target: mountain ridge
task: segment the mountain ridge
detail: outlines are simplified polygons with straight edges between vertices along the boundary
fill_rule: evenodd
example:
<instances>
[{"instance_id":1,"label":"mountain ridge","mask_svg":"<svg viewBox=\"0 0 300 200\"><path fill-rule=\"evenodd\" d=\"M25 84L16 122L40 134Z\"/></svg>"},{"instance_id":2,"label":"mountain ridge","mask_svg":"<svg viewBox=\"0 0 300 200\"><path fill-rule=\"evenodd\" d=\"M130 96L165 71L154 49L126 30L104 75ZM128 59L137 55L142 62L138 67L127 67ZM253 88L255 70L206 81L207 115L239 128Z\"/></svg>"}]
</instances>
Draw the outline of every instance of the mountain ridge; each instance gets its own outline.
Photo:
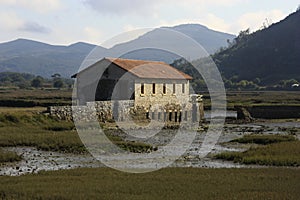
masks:
<instances>
[{"instance_id":1,"label":"mountain ridge","mask_svg":"<svg viewBox=\"0 0 300 200\"><path fill-rule=\"evenodd\" d=\"M84 59L96 46L96 45L83 42L77 42L66 46L62 45L53 45L28 39L20 39L22 38L8 42L0 43L0 72L9 71L13 72L30 73L43 76L48 77L55 73L60 73L63 77L68 77L76 72ZM191 37L200 43L204 43L208 40L212 43L205 44L207 49L212 53L214 48L215 49L219 48L225 45L228 39L232 39L236 36L230 34L224 33L224 37L222 41L217 37L218 42L213 42L215 37L214 35L204 39L196 36L203 34L199 31L199 27L205 27L198 24L196 30L194 24L192 28L189 24L184 24L179 27L186 29L192 29L188 31ZM147 51L135 53L134 52L124 56L128 58L132 58L156 60L160 58L160 61L170 62L177 58L173 55L165 54L165 58L161 58L162 56L161 52L157 51ZM116 45L110 49L108 49L98 46L97 49L102 56L109 55L112 51L121 52L126 49L131 45L135 46L139 46L140 39L147 34L151 36L148 40L154 39L149 32L133 40L120 44ZM211 30L206 27L211 33L215 33L215 31Z\"/></svg>"}]
</instances>

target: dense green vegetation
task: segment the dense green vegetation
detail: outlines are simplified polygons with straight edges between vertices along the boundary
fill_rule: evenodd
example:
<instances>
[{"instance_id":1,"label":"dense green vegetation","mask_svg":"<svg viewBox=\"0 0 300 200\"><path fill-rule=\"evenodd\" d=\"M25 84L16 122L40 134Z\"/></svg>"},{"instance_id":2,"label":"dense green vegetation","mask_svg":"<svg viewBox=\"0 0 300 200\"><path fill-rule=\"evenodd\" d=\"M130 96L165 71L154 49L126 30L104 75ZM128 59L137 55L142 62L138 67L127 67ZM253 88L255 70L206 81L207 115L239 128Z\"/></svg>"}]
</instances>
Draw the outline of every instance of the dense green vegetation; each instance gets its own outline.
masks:
<instances>
[{"instance_id":1,"label":"dense green vegetation","mask_svg":"<svg viewBox=\"0 0 300 200\"><path fill-rule=\"evenodd\" d=\"M227 76L221 73L225 88L228 91L260 91L273 90L277 91L281 90L288 91L300 91L300 87L293 86L294 84L299 85L300 79L296 79L291 76L290 79L285 80L285 79L276 80L272 85L266 83L262 81L262 78L258 78L261 76L258 76L252 79L242 79L237 75L229 75ZM201 58L203 59L196 60L191 63L183 59L175 60L171 65L177 69L184 72L189 75L193 77L193 80L191 80L191 85L193 89L196 93L203 93L203 91L207 91L207 84L203 78L194 66L199 66L204 67L207 65L207 70L209 70L209 66L211 61L207 58Z\"/></svg>"},{"instance_id":2,"label":"dense green vegetation","mask_svg":"<svg viewBox=\"0 0 300 200\"><path fill-rule=\"evenodd\" d=\"M59 88L57 89L64 88L71 88L73 83L72 79L63 78L57 73L53 74L51 79L49 78L44 78L40 76L36 76L32 74L25 73L7 72L0 72L0 87L12 87L24 89L39 88Z\"/></svg>"},{"instance_id":3,"label":"dense green vegetation","mask_svg":"<svg viewBox=\"0 0 300 200\"><path fill-rule=\"evenodd\" d=\"M257 146L253 146L249 149L244 152L226 152L215 155L215 158L228 160L245 164L254 164L274 166L300 166L300 141L293 136L289 135L262 135L255 134L251 135L247 135L242 138L230 141L232 142L247 143L251 143L260 144Z\"/></svg>"},{"instance_id":4,"label":"dense green vegetation","mask_svg":"<svg viewBox=\"0 0 300 200\"><path fill-rule=\"evenodd\" d=\"M298 199L300 195L299 184L300 174L298 169L271 168L265 169L217 169L183 168L169 168L150 173L142 174L132 174L119 172L108 168L88 169L80 168L82 169L66 170L51 172L42 172L37 175L28 175L17 177L1 177L0 192L0 198L5 199L110 199L212 199L216 200L233 199L291 199L289 200Z\"/></svg>"},{"instance_id":5,"label":"dense green vegetation","mask_svg":"<svg viewBox=\"0 0 300 200\"><path fill-rule=\"evenodd\" d=\"M212 58L221 72L224 83L227 90L293 90L300 91L299 83L300 81L300 73L298 65L300 62L300 57L298 56L300 52L299 38L300 10L299 10L280 22L272 25L265 24L261 30L251 33L249 29L243 31L232 41L228 40L228 47L223 47L216 53L212 55ZM201 58L190 63L183 59L175 60L171 65L195 78L191 82L194 90L199 93L204 90L206 91L206 84L201 76L198 72L192 65L209 70L211 63L210 59L206 58Z\"/></svg>"},{"instance_id":6,"label":"dense green vegetation","mask_svg":"<svg viewBox=\"0 0 300 200\"><path fill-rule=\"evenodd\" d=\"M275 89L290 88L293 83L300 81L300 70L299 66L300 60L299 54L300 50L299 40L300 26L300 10L294 13L293 13L285 19L269 26L267 25L260 30L250 34L250 30L241 31L239 35L233 42L229 44L229 47L212 56L220 70L227 79L233 82L239 82L243 80L251 81L255 83L255 80L259 79L259 85L268 86Z\"/></svg>"}]
</instances>

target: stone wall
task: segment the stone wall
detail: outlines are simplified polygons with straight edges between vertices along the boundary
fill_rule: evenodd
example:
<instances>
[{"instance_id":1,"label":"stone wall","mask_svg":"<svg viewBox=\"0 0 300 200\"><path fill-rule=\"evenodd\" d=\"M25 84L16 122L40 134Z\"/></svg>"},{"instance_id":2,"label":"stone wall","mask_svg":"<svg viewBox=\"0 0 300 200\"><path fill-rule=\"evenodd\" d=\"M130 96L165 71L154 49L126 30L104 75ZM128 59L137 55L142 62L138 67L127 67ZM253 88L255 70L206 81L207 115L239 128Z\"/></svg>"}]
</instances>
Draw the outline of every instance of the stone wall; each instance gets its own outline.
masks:
<instances>
[{"instance_id":1,"label":"stone wall","mask_svg":"<svg viewBox=\"0 0 300 200\"><path fill-rule=\"evenodd\" d=\"M78 120L89 121L94 120L95 114L100 122L110 121L114 119L118 121L122 121L128 118L130 110L134 105L134 100L124 100L122 101L103 101L91 102L87 102L86 106L52 106L48 108L48 112L49 112L51 116L55 116L63 120L73 120L73 115Z\"/></svg>"},{"instance_id":2,"label":"stone wall","mask_svg":"<svg viewBox=\"0 0 300 200\"><path fill-rule=\"evenodd\" d=\"M76 117L76 120L89 121L94 121L96 116L99 121L104 122L109 122L114 120L119 121L125 121L133 119L143 120L146 119L151 119L159 121L170 121L174 122L189 121L191 120L196 121L200 121L203 117L203 106L202 102L194 103L196 104L189 103L182 105L172 103L161 106L145 107L141 106L135 107L134 104L134 100L121 100L119 101L105 101L89 102L84 106L52 106L48 108L48 112L49 112L51 116L55 116L63 120L73 120L73 117ZM74 115L72 112L73 109Z\"/></svg>"}]
</instances>

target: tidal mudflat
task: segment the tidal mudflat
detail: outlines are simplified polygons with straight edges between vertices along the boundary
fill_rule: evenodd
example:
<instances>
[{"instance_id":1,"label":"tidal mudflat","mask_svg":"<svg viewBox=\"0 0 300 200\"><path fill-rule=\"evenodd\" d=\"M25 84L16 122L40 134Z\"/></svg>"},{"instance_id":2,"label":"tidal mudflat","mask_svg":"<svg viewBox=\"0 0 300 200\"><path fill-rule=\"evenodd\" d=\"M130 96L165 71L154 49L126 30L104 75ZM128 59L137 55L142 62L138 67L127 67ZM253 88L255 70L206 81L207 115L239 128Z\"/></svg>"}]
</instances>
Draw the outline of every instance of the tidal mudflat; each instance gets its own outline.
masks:
<instances>
[{"instance_id":1,"label":"tidal mudflat","mask_svg":"<svg viewBox=\"0 0 300 200\"><path fill-rule=\"evenodd\" d=\"M299 130L300 126L298 120L288 121L273 121L269 120L267 121L259 121L247 124L225 124L224 129L217 143L209 154L204 158L199 158L199 153L202 142L205 136L205 132L198 132L192 144L185 154L176 160L170 167L221 168L260 168L264 166L256 165L246 165L228 161L218 160L213 157L213 155L224 152L241 152L246 150L251 146L244 144L230 144L229 141L251 134L273 135L288 135L292 133L299 138L300 133ZM36 173L43 170L47 171L52 170L56 170L78 168L85 167L92 168L105 166L87 153L77 154L38 150L34 147L5 147L4 150L12 151L22 156L22 160L18 162L2 164L0 168L0 175L6 175L13 176L31 173ZM167 130L154 139L146 141L152 145L159 147L171 138ZM142 163L139 167L147 167L147 163ZM127 140L133 139L129 137L124 139Z\"/></svg>"}]
</instances>

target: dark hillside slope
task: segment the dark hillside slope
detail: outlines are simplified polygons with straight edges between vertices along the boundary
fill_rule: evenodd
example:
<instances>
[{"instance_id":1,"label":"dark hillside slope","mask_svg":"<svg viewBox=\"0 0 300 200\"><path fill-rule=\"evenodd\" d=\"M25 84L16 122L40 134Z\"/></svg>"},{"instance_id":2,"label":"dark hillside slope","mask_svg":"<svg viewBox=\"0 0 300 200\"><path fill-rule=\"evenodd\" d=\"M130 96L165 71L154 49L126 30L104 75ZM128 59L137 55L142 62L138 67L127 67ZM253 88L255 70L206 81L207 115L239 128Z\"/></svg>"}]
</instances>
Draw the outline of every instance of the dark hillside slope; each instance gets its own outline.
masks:
<instances>
[{"instance_id":1,"label":"dark hillside slope","mask_svg":"<svg viewBox=\"0 0 300 200\"><path fill-rule=\"evenodd\" d=\"M238 80L252 80L256 78L260 78L263 84L272 84L277 83L281 80L295 79L300 80L300 11L297 11L289 16L285 19L267 28L245 36L241 38L237 38L235 44L223 51L214 55L213 57L220 70L221 70L225 77L229 78L235 75L238 77Z\"/></svg>"}]
</instances>

